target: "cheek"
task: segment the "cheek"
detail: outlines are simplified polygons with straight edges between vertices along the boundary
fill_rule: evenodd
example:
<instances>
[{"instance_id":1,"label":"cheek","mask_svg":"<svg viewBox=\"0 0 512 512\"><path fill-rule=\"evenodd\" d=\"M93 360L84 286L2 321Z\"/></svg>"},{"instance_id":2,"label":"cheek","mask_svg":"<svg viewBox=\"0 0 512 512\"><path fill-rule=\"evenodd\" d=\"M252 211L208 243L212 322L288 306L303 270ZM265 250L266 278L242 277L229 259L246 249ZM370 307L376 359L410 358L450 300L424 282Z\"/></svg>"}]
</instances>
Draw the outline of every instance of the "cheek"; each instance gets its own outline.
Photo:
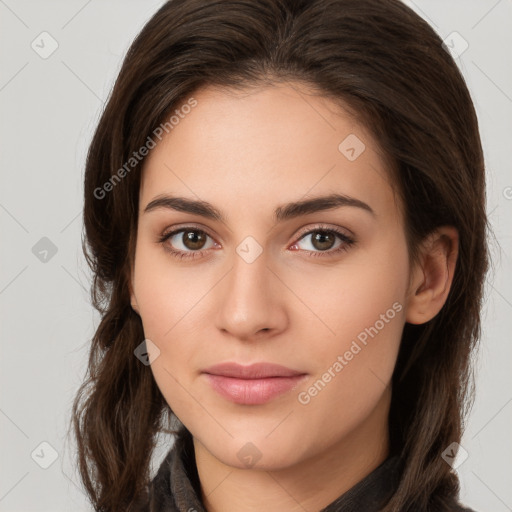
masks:
<instances>
[{"instance_id":1,"label":"cheek","mask_svg":"<svg viewBox=\"0 0 512 512\"><path fill-rule=\"evenodd\" d=\"M194 368L193 354L197 351L196 345L200 337L193 334L194 324L193 320L194 310L204 292L204 286L181 269L169 261L170 256L150 248L138 247L136 253L134 279L134 289L143 325L145 338L150 340L159 348L158 356L152 361L150 368L156 383L173 412L180 418L187 417L187 411L191 406L191 395L187 392L189 375L184 374Z\"/></svg>"},{"instance_id":2,"label":"cheek","mask_svg":"<svg viewBox=\"0 0 512 512\"><path fill-rule=\"evenodd\" d=\"M381 340L371 348L376 358L385 357L389 350L390 358L395 354L403 326L408 273L408 256L405 242L398 232L375 240L370 249L363 248L348 256L336 266L309 268L307 272L288 271L285 280L312 313L308 315L310 321L304 327L309 331L316 330L318 338L323 340L313 348L319 359L325 362L325 358L349 349L353 340L359 340L363 346L366 340L376 339Z\"/></svg>"},{"instance_id":3,"label":"cheek","mask_svg":"<svg viewBox=\"0 0 512 512\"><path fill-rule=\"evenodd\" d=\"M308 432L322 431L323 437L321 444L326 447L337 440L357 430L380 404L391 380L399 349L404 322L404 309L400 301L392 301L397 295L385 292L377 299L373 293L365 296L361 293L360 297L351 301L342 300L343 306L337 315L326 319L334 327L335 335L324 335L315 350L309 350L309 359L315 363L311 378L297 392L298 411L296 417L303 423L301 428Z\"/></svg>"},{"instance_id":4,"label":"cheek","mask_svg":"<svg viewBox=\"0 0 512 512\"><path fill-rule=\"evenodd\" d=\"M189 321L194 312L194 308L198 305L205 294L215 283L214 277L203 271L199 277L193 267L179 267L164 250L158 250L141 244L137 249L135 261L134 288L146 337L164 341L170 339L183 323Z\"/></svg>"},{"instance_id":5,"label":"cheek","mask_svg":"<svg viewBox=\"0 0 512 512\"><path fill-rule=\"evenodd\" d=\"M405 300L408 262L406 247L398 236L396 240L388 239L374 245L372 251L358 253L357 261L347 259L345 264L314 281L318 294L308 293L310 309L318 313L319 322L315 322L320 342L309 352L310 361L314 361L314 377L300 390L304 392L302 403L308 403L307 407L319 421L318 427L329 424L330 418L321 411L332 411L333 405L339 406L339 415L347 414L343 421L349 424L358 418L358 412L365 415L380 398L391 378L397 357L405 319ZM306 293L307 286L300 293ZM310 325L308 330L312 331L314 327Z\"/></svg>"},{"instance_id":6,"label":"cheek","mask_svg":"<svg viewBox=\"0 0 512 512\"><path fill-rule=\"evenodd\" d=\"M187 416L186 412L191 406L191 396L187 391L192 372L197 370L198 361L194 358L201 350L201 345L204 341L204 333L200 332L197 314L200 310L202 298L215 283L215 278L204 271L200 278L192 267L181 268L170 260L171 256L162 251L155 251L153 247L140 245L136 250L134 281L134 288L143 325L145 339L150 339L158 348L159 354L150 367L157 384L167 402L178 417ZM211 283L207 280L211 277Z\"/></svg>"}]
</instances>

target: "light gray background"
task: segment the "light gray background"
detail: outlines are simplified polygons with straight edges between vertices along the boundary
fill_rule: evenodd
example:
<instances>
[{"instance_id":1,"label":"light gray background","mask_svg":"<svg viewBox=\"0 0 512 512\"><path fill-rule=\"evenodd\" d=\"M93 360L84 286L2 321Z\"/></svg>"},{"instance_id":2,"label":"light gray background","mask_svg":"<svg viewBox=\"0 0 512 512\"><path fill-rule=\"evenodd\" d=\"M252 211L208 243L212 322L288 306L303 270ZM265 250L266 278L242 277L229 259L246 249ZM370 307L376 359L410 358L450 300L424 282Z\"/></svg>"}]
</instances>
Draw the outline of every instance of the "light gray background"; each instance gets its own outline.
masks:
<instances>
[{"instance_id":1,"label":"light gray background","mask_svg":"<svg viewBox=\"0 0 512 512\"><path fill-rule=\"evenodd\" d=\"M163 1L152 0L70 0L52 1L0 0L0 121L1 153L0 223L2 231L0 281L1 332L0 455L0 511L92 511L82 492L74 461L74 444L66 440L71 403L85 370L89 342L99 319L88 302L89 273L80 250L82 183L85 153L100 113L130 42ZM461 477L462 501L479 512L512 512L512 390L510 329L512 313L512 177L509 152L512 129L512 2L508 0L418 0L405 2L432 25L444 40L453 41L455 31L470 45L457 59L472 94L479 118L487 166L488 192L487 207L497 240L492 246L495 269L488 277L483 318L482 349L478 360L477 399L461 444L470 456L457 468ZM30 45L45 30L59 43L56 51L44 60ZM31 249L45 236L56 246L57 252L41 262ZM170 440L163 438L152 467L156 467ZM52 449L41 442L49 443L59 457L45 470L37 463L51 462ZM454 48L463 48L460 37Z\"/></svg>"}]
</instances>

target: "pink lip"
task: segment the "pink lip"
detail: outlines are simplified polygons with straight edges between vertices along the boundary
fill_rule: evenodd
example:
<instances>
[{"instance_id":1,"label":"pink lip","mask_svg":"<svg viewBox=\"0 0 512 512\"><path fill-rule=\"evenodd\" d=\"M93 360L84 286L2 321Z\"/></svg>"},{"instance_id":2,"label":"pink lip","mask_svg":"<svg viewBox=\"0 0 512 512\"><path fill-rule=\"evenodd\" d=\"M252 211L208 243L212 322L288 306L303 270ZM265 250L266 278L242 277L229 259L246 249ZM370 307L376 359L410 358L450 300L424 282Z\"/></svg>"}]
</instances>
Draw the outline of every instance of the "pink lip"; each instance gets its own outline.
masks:
<instances>
[{"instance_id":1,"label":"pink lip","mask_svg":"<svg viewBox=\"0 0 512 512\"><path fill-rule=\"evenodd\" d=\"M203 371L213 389L226 398L237 404L256 405L265 403L277 396L295 388L306 375L305 373L293 370L280 365L268 363L258 363L247 366L240 365L236 363L223 363L211 367Z\"/></svg>"}]
</instances>

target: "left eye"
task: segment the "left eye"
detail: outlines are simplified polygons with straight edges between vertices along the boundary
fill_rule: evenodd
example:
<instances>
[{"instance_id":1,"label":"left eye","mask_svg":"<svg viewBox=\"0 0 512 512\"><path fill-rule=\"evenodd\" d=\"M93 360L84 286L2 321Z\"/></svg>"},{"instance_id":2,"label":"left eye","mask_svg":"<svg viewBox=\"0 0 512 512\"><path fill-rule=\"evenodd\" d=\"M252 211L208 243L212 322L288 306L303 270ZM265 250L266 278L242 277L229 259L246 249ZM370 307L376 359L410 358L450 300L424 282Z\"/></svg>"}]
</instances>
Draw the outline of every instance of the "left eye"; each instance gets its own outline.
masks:
<instances>
[{"instance_id":1,"label":"left eye","mask_svg":"<svg viewBox=\"0 0 512 512\"><path fill-rule=\"evenodd\" d=\"M292 246L303 250L323 253L327 252L331 253L340 250L346 250L353 242L353 240L341 232L331 229L316 229L306 233ZM300 242L309 239L308 243L305 243L306 247L300 247ZM338 245L335 245L338 239Z\"/></svg>"}]
</instances>

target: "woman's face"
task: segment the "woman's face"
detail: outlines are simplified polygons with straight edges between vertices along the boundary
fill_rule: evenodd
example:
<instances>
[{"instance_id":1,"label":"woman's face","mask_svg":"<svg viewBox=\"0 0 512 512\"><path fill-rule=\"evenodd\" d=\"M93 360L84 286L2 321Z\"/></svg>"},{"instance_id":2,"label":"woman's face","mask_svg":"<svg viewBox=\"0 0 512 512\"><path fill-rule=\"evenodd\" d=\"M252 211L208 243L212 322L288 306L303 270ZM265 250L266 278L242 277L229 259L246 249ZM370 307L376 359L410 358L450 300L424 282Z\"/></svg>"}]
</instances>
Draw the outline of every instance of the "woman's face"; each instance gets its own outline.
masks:
<instances>
[{"instance_id":1,"label":"woman's face","mask_svg":"<svg viewBox=\"0 0 512 512\"><path fill-rule=\"evenodd\" d=\"M311 95L297 84L262 88L245 93L206 88L193 95L198 104L186 112L146 158L142 177L137 242L132 281L132 304L141 316L151 358L152 373L168 404L202 447L224 464L237 467L284 468L334 449L348 456L376 443L386 450L390 382L406 317L409 270L404 227L384 165L369 134L327 99ZM209 374L204 371L226 361L244 366L270 362L296 372L295 378L271 369L269 374L243 375L239 378ZM330 203L320 198L332 195Z\"/></svg>"}]
</instances>

